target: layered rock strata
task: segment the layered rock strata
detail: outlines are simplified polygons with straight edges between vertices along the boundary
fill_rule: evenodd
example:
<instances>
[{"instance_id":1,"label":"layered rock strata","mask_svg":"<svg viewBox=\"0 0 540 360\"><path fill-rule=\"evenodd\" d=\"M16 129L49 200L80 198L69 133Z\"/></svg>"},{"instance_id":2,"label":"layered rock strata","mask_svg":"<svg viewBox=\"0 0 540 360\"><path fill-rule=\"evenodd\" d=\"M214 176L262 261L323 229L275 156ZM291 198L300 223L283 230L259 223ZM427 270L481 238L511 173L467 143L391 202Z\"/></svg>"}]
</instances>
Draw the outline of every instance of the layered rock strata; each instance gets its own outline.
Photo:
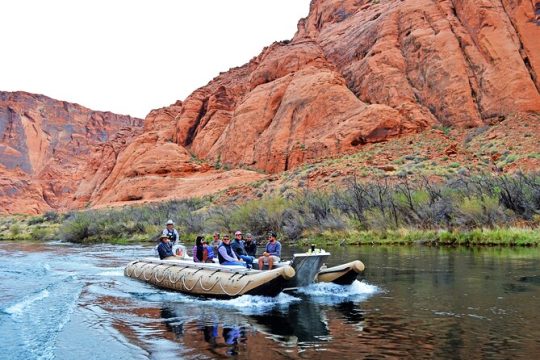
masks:
<instances>
[{"instance_id":1,"label":"layered rock strata","mask_svg":"<svg viewBox=\"0 0 540 360\"><path fill-rule=\"evenodd\" d=\"M142 119L105 112L93 111L79 105L52 99L45 96L19 92L0 92L0 208L2 212L13 213L38 213L53 209L63 209L85 206L98 186L109 174L116 163L117 156L135 136L142 132ZM91 175L94 181L81 189L80 184Z\"/></svg>"},{"instance_id":2,"label":"layered rock strata","mask_svg":"<svg viewBox=\"0 0 540 360\"><path fill-rule=\"evenodd\" d=\"M292 39L271 44L248 63L221 74L183 100L149 113L141 130L140 120L78 109L73 105L55 105L32 95L3 95L0 107L0 159L2 175L0 206L10 212L26 208L36 213L45 209L104 205L201 195L264 177L253 170L276 173L328 156L361 150L365 144L392 140L405 134L418 133L435 126L469 128L491 123L514 113L540 113L540 29L538 0L313 0L307 17L299 21L298 30ZM39 106L16 106L35 101ZM238 169L233 171L219 170L230 167Z\"/></svg>"},{"instance_id":3,"label":"layered rock strata","mask_svg":"<svg viewBox=\"0 0 540 360\"><path fill-rule=\"evenodd\" d=\"M280 172L317 158L357 149L364 143L385 141L403 134L417 132L436 126L476 127L512 113L540 111L539 77L540 69L540 28L535 20L535 6L532 1L453 0L397 0L391 1L313 0L308 17L299 22L298 31L292 40L274 43L246 65L221 74L204 87L197 90L183 102L157 111L169 114L176 128L170 137L179 145L185 147L198 157L235 166L243 165L269 172Z\"/></svg>"}]
</instances>

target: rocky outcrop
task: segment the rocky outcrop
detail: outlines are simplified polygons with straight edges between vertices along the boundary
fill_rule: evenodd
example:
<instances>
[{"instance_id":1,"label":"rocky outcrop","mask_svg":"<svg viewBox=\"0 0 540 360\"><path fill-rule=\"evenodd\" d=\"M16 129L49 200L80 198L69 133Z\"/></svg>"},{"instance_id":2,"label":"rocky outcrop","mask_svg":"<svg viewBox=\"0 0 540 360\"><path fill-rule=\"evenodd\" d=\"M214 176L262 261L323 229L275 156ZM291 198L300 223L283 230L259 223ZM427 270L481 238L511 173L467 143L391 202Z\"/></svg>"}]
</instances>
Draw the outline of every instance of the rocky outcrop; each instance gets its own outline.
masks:
<instances>
[{"instance_id":1,"label":"rocky outcrop","mask_svg":"<svg viewBox=\"0 0 540 360\"><path fill-rule=\"evenodd\" d=\"M264 177L253 169L273 173L290 169L306 162L346 152L361 151L363 145L386 141L408 134L420 133L435 126L466 128L492 123L510 114L540 112L540 25L537 0L313 0L307 17L299 21L298 30L292 39L270 45L248 63L221 74L182 101L150 112L140 130L140 120L95 112L67 103L52 104L50 99L26 94L2 95L0 118L1 208L16 213L18 206L36 212L46 209L92 206L202 195ZM233 171L220 170L229 167L238 168Z\"/></svg>"},{"instance_id":2,"label":"rocky outcrop","mask_svg":"<svg viewBox=\"0 0 540 360\"><path fill-rule=\"evenodd\" d=\"M150 112L143 127L143 120L107 112L96 112L78 105L55 100L44 96L20 92L0 92L0 213L40 213L50 210L64 210L100 206L206 195L249 182L261 179L264 175L253 171L238 169L224 171L196 158L187 150L175 142L175 115L182 106L181 102L166 109Z\"/></svg>"},{"instance_id":3,"label":"rocky outcrop","mask_svg":"<svg viewBox=\"0 0 540 360\"><path fill-rule=\"evenodd\" d=\"M421 0L368 1L350 0L313 0L308 18L299 21L297 33L291 41L275 43L247 64L222 74L187 98L181 105L159 111L173 111L176 125L175 141L199 157L235 165L245 165L271 172L283 171L310 160L355 149L365 143L383 141L403 134L422 131L435 125L473 127L510 113L540 111L540 98L538 82L540 55L539 42L540 28L535 21L534 5L531 1Z\"/></svg>"},{"instance_id":4,"label":"rocky outcrop","mask_svg":"<svg viewBox=\"0 0 540 360\"><path fill-rule=\"evenodd\" d=\"M121 150L142 130L142 120L112 113L94 111L75 104L59 101L43 96L20 92L0 92L0 211L11 213L37 213L52 209L64 209L83 206L95 187L109 175ZM95 180L82 189L79 185L87 178L90 173ZM73 197L77 193L82 194L78 199Z\"/></svg>"},{"instance_id":5,"label":"rocky outcrop","mask_svg":"<svg viewBox=\"0 0 540 360\"><path fill-rule=\"evenodd\" d=\"M174 141L174 127L169 125L174 123L175 111L152 111L145 120L145 131L128 145L119 155L114 167L107 178L99 186L94 188L94 192L88 200L91 205L96 206L119 204L193 197L208 195L225 189L231 186L235 186L261 179L264 175L253 171L238 169L225 171L214 167L196 158L182 146L177 145ZM90 184L95 183L94 179L90 177ZM171 108L179 107L179 103Z\"/></svg>"}]
</instances>

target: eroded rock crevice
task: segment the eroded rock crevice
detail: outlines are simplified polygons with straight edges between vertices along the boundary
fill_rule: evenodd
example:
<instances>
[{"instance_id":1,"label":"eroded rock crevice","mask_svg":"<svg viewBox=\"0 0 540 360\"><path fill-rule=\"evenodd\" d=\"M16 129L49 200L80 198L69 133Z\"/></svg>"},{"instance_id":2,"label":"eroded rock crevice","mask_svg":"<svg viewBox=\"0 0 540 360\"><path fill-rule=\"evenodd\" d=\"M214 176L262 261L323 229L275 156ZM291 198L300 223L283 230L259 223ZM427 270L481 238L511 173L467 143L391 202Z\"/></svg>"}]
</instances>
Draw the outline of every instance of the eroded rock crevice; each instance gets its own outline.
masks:
<instances>
[{"instance_id":1,"label":"eroded rock crevice","mask_svg":"<svg viewBox=\"0 0 540 360\"><path fill-rule=\"evenodd\" d=\"M540 94L540 82L536 73L531 65L531 63L523 42L523 39L518 28L515 23L515 21L511 15L507 4L504 3L508 0L499 0L502 8L507 18L509 23L510 23L519 42L519 53L534 85L538 93ZM538 13L540 13L540 2L537 2L534 9L535 15L538 19ZM540 36L540 29L538 33L539 38ZM535 55L540 57L540 53ZM537 41L540 41L540 40L537 36Z\"/></svg>"},{"instance_id":2,"label":"eroded rock crevice","mask_svg":"<svg viewBox=\"0 0 540 360\"><path fill-rule=\"evenodd\" d=\"M198 114L193 124L189 129L188 134L183 145L187 147L192 144L195 137L197 133L199 125L200 125L201 121L207 113L208 109L208 98L205 98L202 103Z\"/></svg>"}]
</instances>

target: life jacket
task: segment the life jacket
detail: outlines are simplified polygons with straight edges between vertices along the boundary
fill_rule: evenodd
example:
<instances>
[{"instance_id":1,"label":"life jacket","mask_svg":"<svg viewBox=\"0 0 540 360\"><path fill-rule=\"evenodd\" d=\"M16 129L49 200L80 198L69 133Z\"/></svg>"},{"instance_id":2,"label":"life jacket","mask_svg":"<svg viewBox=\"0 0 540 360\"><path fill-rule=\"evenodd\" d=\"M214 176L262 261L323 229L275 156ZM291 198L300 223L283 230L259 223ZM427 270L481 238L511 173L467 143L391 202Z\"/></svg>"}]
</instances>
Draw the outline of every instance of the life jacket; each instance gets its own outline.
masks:
<instances>
[{"instance_id":1,"label":"life jacket","mask_svg":"<svg viewBox=\"0 0 540 360\"><path fill-rule=\"evenodd\" d=\"M225 247L227 254L232 258L234 258L233 251L230 245L225 245L223 242L218 248L218 256L219 262L220 264L226 262L227 260L223 257L219 251L219 248L224 247Z\"/></svg>"},{"instance_id":2,"label":"life jacket","mask_svg":"<svg viewBox=\"0 0 540 360\"><path fill-rule=\"evenodd\" d=\"M172 243L176 242L178 240L176 235L175 233L175 229L169 230L170 229L166 229L167 233L167 236Z\"/></svg>"}]
</instances>

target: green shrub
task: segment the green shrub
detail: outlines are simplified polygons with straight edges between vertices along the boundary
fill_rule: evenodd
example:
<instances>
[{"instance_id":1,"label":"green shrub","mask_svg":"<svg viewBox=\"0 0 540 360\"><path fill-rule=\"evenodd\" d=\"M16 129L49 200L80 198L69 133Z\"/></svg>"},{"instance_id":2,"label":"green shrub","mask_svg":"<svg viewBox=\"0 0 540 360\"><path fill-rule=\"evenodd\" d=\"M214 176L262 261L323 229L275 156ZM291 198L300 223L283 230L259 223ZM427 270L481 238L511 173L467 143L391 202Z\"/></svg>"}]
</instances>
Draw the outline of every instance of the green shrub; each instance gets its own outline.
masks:
<instances>
[{"instance_id":1,"label":"green shrub","mask_svg":"<svg viewBox=\"0 0 540 360\"><path fill-rule=\"evenodd\" d=\"M168 218L175 221L183 239L192 241L197 234L219 231L233 232L238 229L260 236L271 230L281 232L282 239L297 240L311 234L334 233L352 242L346 235L369 231L371 239L392 242L392 236L405 243L421 241L463 244L504 241L498 238L501 229L513 224L533 226L540 222L540 177L536 174L518 174L502 176L447 176L445 181L435 183L426 178L413 182L408 175L391 181L385 177L376 178L370 182L359 182L353 179L343 188L328 192L288 189L286 199L281 196L269 197L236 204L212 206L211 198L170 201L141 206L87 211L68 214L60 229L61 239L76 242L92 242L101 241L124 242L156 239ZM524 243L528 233L512 236L514 243ZM40 230L36 230L36 236L45 236ZM11 232L21 232L14 227ZM486 232L491 235L486 241ZM455 229L450 231L438 229Z\"/></svg>"},{"instance_id":2,"label":"green shrub","mask_svg":"<svg viewBox=\"0 0 540 360\"><path fill-rule=\"evenodd\" d=\"M52 239L52 232L46 228L42 227L35 227L31 232L31 238L34 240L43 241Z\"/></svg>"},{"instance_id":3,"label":"green shrub","mask_svg":"<svg viewBox=\"0 0 540 360\"><path fill-rule=\"evenodd\" d=\"M233 222L234 229L246 229L249 231L259 234L263 234L269 231L277 231L280 229L283 222L283 212L292 205L286 200L280 197L275 197L256 201L250 201L243 205L236 208L231 215Z\"/></svg>"},{"instance_id":4,"label":"green shrub","mask_svg":"<svg viewBox=\"0 0 540 360\"><path fill-rule=\"evenodd\" d=\"M32 217L28 220L28 224L31 225L40 224L44 222L45 220L46 219L42 216L35 216L33 217Z\"/></svg>"},{"instance_id":5,"label":"green shrub","mask_svg":"<svg viewBox=\"0 0 540 360\"><path fill-rule=\"evenodd\" d=\"M43 217L45 221L56 223L57 222L60 220L60 217L58 213L54 211L48 211L44 213Z\"/></svg>"},{"instance_id":6,"label":"green shrub","mask_svg":"<svg viewBox=\"0 0 540 360\"><path fill-rule=\"evenodd\" d=\"M481 198L465 198L458 204L458 208L464 218L464 223L467 227L492 226L500 220L504 218L504 213L500 207L498 198L486 196Z\"/></svg>"},{"instance_id":7,"label":"green shrub","mask_svg":"<svg viewBox=\"0 0 540 360\"><path fill-rule=\"evenodd\" d=\"M60 237L62 240L77 243L82 243L89 242L89 239L92 234L91 229L93 224L93 220L89 214L85 212L81 212L73 215L73 217L65 222L62 226L60 233Z\"/></svg>"},{"instance_id":8,"label":"green shrub","mask_svg":"<svg viewBox=\"0 0 540 360\"><path fill-rule=\"evenodd\" d=\"M20 235L21 231L21 226L19 224L15 223L10 226L10 234L14 237Z\"/></svg>"}]
</instances>

